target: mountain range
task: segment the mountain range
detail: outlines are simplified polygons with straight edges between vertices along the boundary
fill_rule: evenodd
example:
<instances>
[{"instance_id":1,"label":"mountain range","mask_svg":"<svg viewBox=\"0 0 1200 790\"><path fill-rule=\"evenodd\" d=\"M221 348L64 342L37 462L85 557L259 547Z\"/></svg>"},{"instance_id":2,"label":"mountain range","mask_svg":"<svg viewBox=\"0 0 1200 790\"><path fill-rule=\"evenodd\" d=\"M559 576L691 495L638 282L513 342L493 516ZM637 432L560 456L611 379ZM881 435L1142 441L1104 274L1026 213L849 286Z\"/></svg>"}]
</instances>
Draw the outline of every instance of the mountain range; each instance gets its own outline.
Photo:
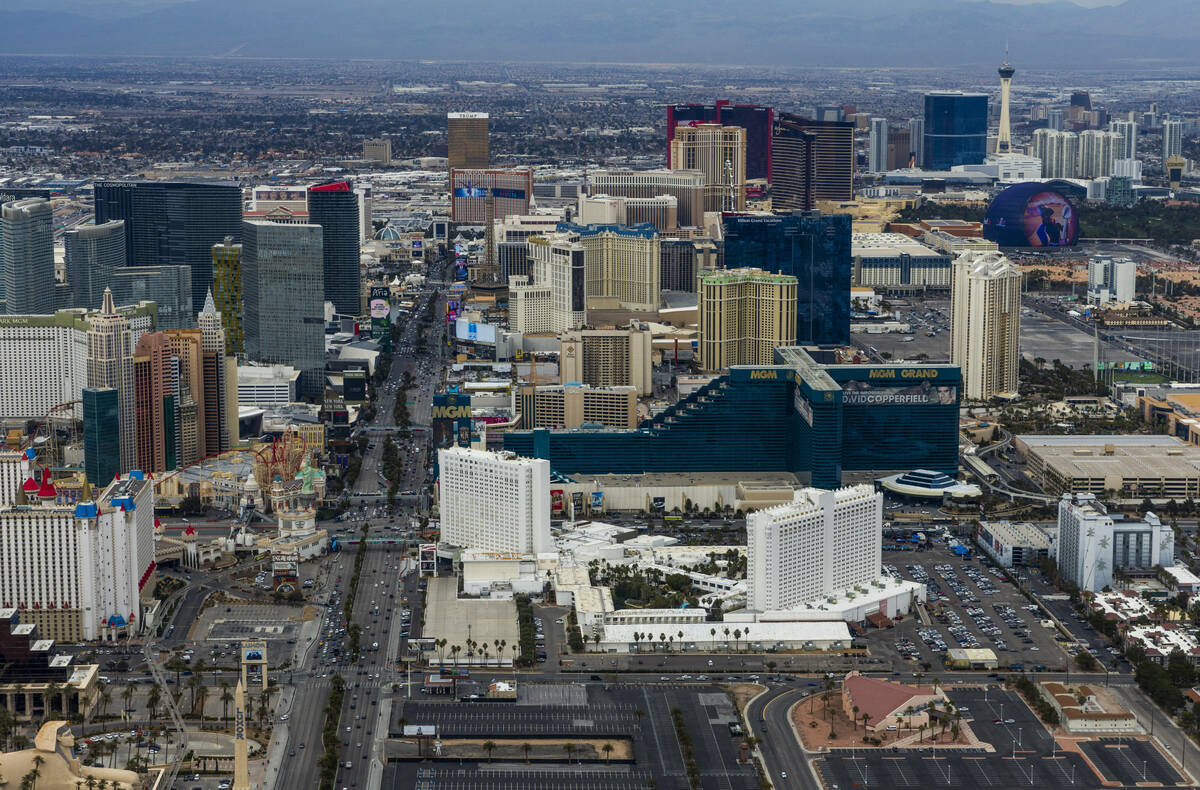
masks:
<instances>
[{"instance_id":1,"label":"mountain range","mask_svg":"<svg viewBox=\"0 0 1200 790\"><path fill-rule=\"evenodd\" d=\"M33 5L0 8L0 53L21 54L237 56L517 61L705 63L727 65L954 67L998 60L1008 44L1013 62L1024 68L1062 69L1195 64L1194 31L1200 28L1200 3L1195 0L1131 0L1110 6L1088 7L1064 0L1026 4L965 0L614 0L586 4L577 0L435 0L418 4L404 0L23 0Z\"/></svg>"}]
</instances>

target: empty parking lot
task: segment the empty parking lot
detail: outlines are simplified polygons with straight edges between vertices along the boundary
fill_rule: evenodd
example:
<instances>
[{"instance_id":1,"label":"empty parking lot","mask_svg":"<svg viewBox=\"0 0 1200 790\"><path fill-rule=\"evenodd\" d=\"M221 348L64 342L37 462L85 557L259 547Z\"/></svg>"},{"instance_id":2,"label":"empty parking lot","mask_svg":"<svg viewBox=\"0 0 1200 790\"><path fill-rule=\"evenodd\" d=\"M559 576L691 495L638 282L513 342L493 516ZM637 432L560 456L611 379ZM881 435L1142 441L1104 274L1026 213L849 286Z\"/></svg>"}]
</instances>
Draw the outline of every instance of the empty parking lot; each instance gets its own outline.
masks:
<instances>
[{"instance_id":1,"label":"empty parking lot","mask_svg":"<svg viewBox=\"0 0 1200 790\"><path fill-rule=\"evenodd\" d=\"M569 693L533 695L552 704L517 704L510 702L485 702L407 701L393 708L392 733L398 732L401 718L407 724L436 724L440 737L551 738L627 738L633 743L633 765L607 765L601 762L567 765L565 751L562 762L529 766L518 763L478 764L472 767L420 764L428 773L419 777L417 763L396 762L388 767L383 789L412 787L432 790L523 790L546 787L570 790L618 790L647 787L651 778L659 788L687 787L687 767L671 713L677 709L691 741L703 787L719 790L753 790L760 786L754 765L738 763L739 738L731 735L729 725L737 719L732 702L724 690L701 684L624 684L607 687L592 684L573 686ZM552 703L577 702L580 689L586 689L586 705Z\"/></svg>"}]
</instances>

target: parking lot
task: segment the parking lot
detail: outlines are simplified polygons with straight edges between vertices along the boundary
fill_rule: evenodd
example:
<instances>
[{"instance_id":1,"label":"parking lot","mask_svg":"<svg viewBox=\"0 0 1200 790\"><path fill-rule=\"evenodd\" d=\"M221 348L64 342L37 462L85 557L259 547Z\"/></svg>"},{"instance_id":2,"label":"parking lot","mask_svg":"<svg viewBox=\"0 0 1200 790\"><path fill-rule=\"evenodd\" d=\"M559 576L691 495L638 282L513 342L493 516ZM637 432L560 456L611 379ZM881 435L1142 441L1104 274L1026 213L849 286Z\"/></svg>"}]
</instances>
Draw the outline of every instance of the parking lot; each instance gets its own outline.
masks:
<instances>
[{"instance_id":1,"label":"parking lot","mask_svg":"<svg viewBox=\"0 0 1200 790\"><path fill-rule=\"evenodd\" d=\"M703 786L731 790L752 790L759 787L756 768L736 762L741 738L732 736L729 724L738 720L730 697L718 687L696 684L622 684L618 685L580 684L571 689L586 689L586 704L515 704L511 702L406 702L393 708L392 733L398 731L400 717L408 724L436 724L441 737L552 738L628 738L634 746L634 764L567 764L565 751L562 762L545 764L495 763L461 767L398 762L388 765L382 788L421 788L425 790L521 790L528 788L566 788L570 790L619 790L647 787L651 778L658 787L687 787L687 771L671 712L677 708L693 744ZM578 690L563 695L539 694L540 699L577 703Z\"/></svg>"},{"instance_id":2,"label":"parking lot","mask_svg":"<svg viewBox=\"0 0 1200 790\"><path fill-rule=\"evenodd\" d=\"M649 771L626 765L594 766L570 766L555 764L549 765L515 766L493 763L467 763L451 767L393 763L385 768L381 790L525 790L529 788L562 788L566 790L645 790L652 775Z\"/></svg>"},{"instance_id":3,"label":"parking lot","mask_svg":"<svg viewBox=\"0 0 1200 790\"><path fill-rule=\"evenodd\" d=\"M1057 631L1042 625L1043 615L998 570L977 559L962 559L950 552L945 544L935 543L933 548L923 551L909 549L883 552L884 570L900 578L925 584L929 606L935 613L928 626L915 617L907 617L893 628L869 631L863 639L874 657L897 671L928 663L931 670L942 669L946 650L952 648L987 648L995 651L1001 668L1017 665L1027 670L1043 666L1052 669L1064 666L1067 657L1055 638Z\"/></svg>"},{"instance_id":4,"label":"parking lot","mask_svg":"<svg viewBox=\"0 0 1200 790\"><path fill-rule=\"evenodd\" d=\"M993 685L986 687L948 688L947 694L979 739L992 745L994 753L982 749L854 750L837 750L817 763L828 787L914 787L918 786L1015 788L1066 785L1078 787L1101 787L1102 783L1080 755L1059 751L1046 729L1016 693Z\"/></svg>"},{"instance_id":5,"label":"parking lot","mask_svg":"<svg viewBox=\"0 0 1200 790\"><path fill-rule=\"evenodd\" d=\"M960 787L967 788L990 787L995 789L1062 786L1085 787L1102 787L1079 754L1061 754L1055 758L1040 758L1018 753L1017 757L985 753L981 750L961 750L933 752L876 752L864 750L838 751L815 761L826 787L854 788L923 787Z\"/></svg>"},{"instance_id":6,"label":"parking lot","mask_svg":"<svg viewBox=\"0 0 1200 790\"><path fill-rule=\"evenodd\" d=\"M1107 638L1098 632L1080 616L1075 611L1066 595L1053 593L1038 581L1035 588L1044 588L1049 595L1038 595L1039 599L1071 633L1077 644L1085 644L1094 657L1112 671L1133 672L1133 667L1112 644Z\"/></svg>"},{"instance_id":7,"label":"parking lot","mask_svg":"<svg viewBox=\"0 0 1200 790\"><path fill-rule=\"evenodd\" d=\"M516 706L512 702L482 700L474 702L447 702L443 703L409 702L393 706L393 733L398 732L401 717L410 725L435 725L439 735L450 738L487 736L498 737L534 736L549 737L616 737L629 733L636 724L633 704L576 707L570 706Z\"/></svg>"},{"instance_id":8,"label":"parking lot","mask_svg":"<svg viewBox=\"0 0 1200 790\"><path fill-rule=\"evenodd\" d=\"M1081 747L1106 780L1118 781L1125 785L1134 785L1140 783L1160 783L1166 785L1173 785L1182 781L1181 777L1154 745L1146 741L1123 738L1110 737L1094 742L1082 743Z\"/></svg>"},{"instance_id":9,"label":"parking lot","mask_svg":"<svg viewBox=\"0 0 1200 790\"><path fill-rule=\"evenodd\" d=\"M952 688L947 690L948 696L981 741L991 744L999 755L1028 754L1043 757L1053 756L1056 752L1053 740L1041 722L1016 692L1003 690L996 685L983 688Z\"/></svg>"}]
</instances>

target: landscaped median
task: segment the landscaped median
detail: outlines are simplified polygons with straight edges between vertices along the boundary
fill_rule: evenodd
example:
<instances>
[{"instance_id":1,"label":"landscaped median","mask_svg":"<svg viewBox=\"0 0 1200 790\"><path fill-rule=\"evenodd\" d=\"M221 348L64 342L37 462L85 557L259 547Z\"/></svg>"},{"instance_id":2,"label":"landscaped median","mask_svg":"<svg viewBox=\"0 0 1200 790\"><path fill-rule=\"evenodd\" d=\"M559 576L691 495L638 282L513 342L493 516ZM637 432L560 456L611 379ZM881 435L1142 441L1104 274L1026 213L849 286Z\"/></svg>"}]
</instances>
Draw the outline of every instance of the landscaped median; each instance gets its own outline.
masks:
<instances>
[{"instance_id":1,"label":"landscaped median","mask_svg":"<svg viewBox=\"0 0 1200 790\"><path fill-rule=\"evenodd\" d=\"M555 762L582 763L633 762L632 743L626 739L580 739L546 738L496 739L427 737L390 738L385 746L388 759L403 760L441 759L483 762Z\"/></svg>"}]
</instances>

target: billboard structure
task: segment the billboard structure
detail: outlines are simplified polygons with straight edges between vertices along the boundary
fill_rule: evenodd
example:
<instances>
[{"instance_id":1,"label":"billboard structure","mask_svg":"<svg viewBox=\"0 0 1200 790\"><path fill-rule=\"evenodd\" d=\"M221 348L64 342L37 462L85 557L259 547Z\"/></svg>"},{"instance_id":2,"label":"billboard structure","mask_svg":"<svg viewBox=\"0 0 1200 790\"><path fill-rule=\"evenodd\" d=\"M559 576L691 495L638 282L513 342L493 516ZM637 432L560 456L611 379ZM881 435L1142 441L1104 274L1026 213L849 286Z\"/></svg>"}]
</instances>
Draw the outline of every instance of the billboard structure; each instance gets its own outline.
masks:
<instances>
[{"instance_id":1,"label":"billboard structure","mask_svg":"<svg viewBox=\"0 0 1200 790\"><path fill-rule=\"evenodd\" d=\"M452 392L434 394L431 418L433 433L434 449L443 449L456 444L469 447L472 418L470 396L463 393Z\"/></svg>"},{"instance_id":2,"label":"billboard structure","mask_svg":"<svg viewBox=\"0 0 1200 790\"><path fill-rule=\"evenodd\" d=\"M486 216L485 201L490 197L495 200L495 217L528 214L533 189L532 168L498 169L464 169L452 168L450 172L451 218L453 223L482 225Z\"/></svg>"},{"instance_id":3,"label":"billboard structure","mask_svg":"<svg viewBox=\"0 0 1200 790\"><path fill-rule=\"evenodd\" d=\"M935 385L926 381L907 386L878 386L864 381L853 381L843 385L843 405L956 405L958 401L957 386ZM811 415L811 407L806 404L808 415ZM811 416L806 416L806 421L811 424Z\"/></svg>"},{"instance_id":4,"label":"billboard structure","mask_svg":"<svg viewBox=\"0 0 1200 790\"><path fill-rule=\"evenodd\" d=\"M1078 244L1079 220L1074 205L1060 190L1044 183L1030 182L1014 185L1004 190L994 198L986 213L983 226L983 237L1003 247L1066 247Z\"/></svg>"},{"instance_id":5,"label":"billboard structure","mask_svg":"<svg viewBox=\"0 0 1200 790\"><path fill-rule=\"evenodd\" d=\"M267 644L265 640L242 641L239 652L240 660L241 681L243 686L248 688L247 676L249 667L256 666L261 677L261 688L265 691L268 687L268 673Z\"/></svg>"},{"instance_id":6,"label":"billboard structure","mask_svg":"<svg viewBox=\"0 0 1200 790\"><path fill-rule=\"evenodd\" d=\"M455 323L455 335L457 339L463 341L490 344L496 344L496 327L490 324L473 322L459 317Z\"/></svg>"},{"instance_id":7,"label":"billboard structure","mask_svg":"<svg viewBox=\"0 0 1200 790\"><path fill-rule=\"evenodd\" d=\"M299 588L298 565L298 554L275 554L272 558L272 574L274 590L287 595Z\"/></svg>"},{"instance_id":8,"label":"billboard structure","mask_svg":"<svg viewBox=\"0 0 1200 790\"><path fill-rule=\"evenodd\" d=\"M372 337L380 343L385 352L390 350L391 342L390 319L390 289L386 286L371 286L369 293L369 308L371 319L371 325Z\"/></svg>"}]
</instances>

